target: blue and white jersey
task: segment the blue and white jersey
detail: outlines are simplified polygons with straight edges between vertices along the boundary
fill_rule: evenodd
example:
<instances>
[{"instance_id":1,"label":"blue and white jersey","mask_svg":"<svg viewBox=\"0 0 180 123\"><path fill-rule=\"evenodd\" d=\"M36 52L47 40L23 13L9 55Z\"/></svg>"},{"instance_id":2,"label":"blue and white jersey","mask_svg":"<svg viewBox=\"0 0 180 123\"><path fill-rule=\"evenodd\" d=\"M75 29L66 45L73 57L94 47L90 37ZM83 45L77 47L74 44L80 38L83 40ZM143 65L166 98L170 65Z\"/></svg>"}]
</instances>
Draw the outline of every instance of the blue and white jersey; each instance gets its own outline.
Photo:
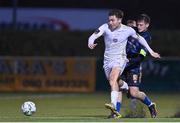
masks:
<instances>
[{"instance_id":1,"label":"blue and white jersey","mask_svg":"<svg viewBox=\"0 0 180 123\"><path fill-rule=\"evenodd\" d=\"M127 40L129 36L136 37L137 37L135 30L132 28L122 24L121 25L120 27L112 31L109 27L107 23L104 24L98 28L98 30L94 33L93 34L89 39L89 43L94 43L94 40L102 35L104 36L105 47L104 58L104 59L108 60L119 59L126 58L126 48Z\"/></svg>"},{"instance_id":2,"label":"blue and white jersey","mask_svg":"<svg viewBox=\"0 0 180 123\"><path fill-rule=\"evenodd\" d=\"M90 46L94 45L94 41L99 37L103 35L104 37L105 48L104 57L104 63L103 67L105 71L106 77L109 78L110 72L111 71L113 67L118 67L121 69L120 74L122 73L126 65L127 59L126 51L126 47L128 39L130 36L137 39L139 39L135 41L139 42L148 49L149 52L153 52L153 51L149 46L145 40L142 36L138 36L135 30L132 28L128 26L122 24L117 28L113 30L112 31L107 23L106 23L101 26L89 37L88 42L88 47L91 48Z\"/></svg>"}]
</instances>

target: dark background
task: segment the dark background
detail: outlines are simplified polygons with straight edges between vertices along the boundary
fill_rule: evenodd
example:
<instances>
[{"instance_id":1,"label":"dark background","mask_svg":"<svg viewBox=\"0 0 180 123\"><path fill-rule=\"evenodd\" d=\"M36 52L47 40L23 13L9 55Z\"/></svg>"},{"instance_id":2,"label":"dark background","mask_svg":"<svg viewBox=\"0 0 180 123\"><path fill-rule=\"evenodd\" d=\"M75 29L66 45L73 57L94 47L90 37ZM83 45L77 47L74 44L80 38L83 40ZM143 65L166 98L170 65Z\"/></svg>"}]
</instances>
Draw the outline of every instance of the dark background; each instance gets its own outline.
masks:
<instances>
[{"instance_id":1,"label":"dark background","mask_svg":"<svg viewBox=\"0 0 180 123\"><path fill-rule=\"evenodd\" d=\"M139 14L144 13L148 14L151 18L151 24L150 31L152 35L152 48L156 51L160 53L162 57L162 61L158 61L148 63L143 74L145 75L145 80L147 83L143 84L146 89L152 89L164 92L164 90L178 91L180 90L179 77L179 73L180 42L180 19L179 15L180 9L180 0L150 0L93 0L0 0L0 7L4 7L11 8L16 4L18 8L63 8L71 8L100 9L113 9L115 8L123 10L125 13L124 23L128 19L133 19ZM106 80L102 68L104 48L102 38L98 39L98 45L96 49L92 51L93 50L88 49L87 44L88 37L92 34L94 30L79 31L61 30L56 31L52 30L21 30L10 28L6 30L0 30L0 56L16 56L28 56L63 57L70 56L81 57L85 57L89 56L96 57L96 73L97 77L96 78L96 90L107 90L109 87L107 82L104 84ZM160 76L164 69L168 71L164 76ZM2 63L2 69L3 67L3 61Z\"/></svg>"},{"instance_id":2,"label":"dark background","mask_svg":"<svg viewBox=\"0 0 180 123\"><path fill-rule=\"evenodd\" d=\"M151 18L150 33L151 31L153 43L150 45L164 57L166 56L171 57L180 57L180 30L180 19L179 15L180 9L180 0L117 0L0 0L0 7L7 8L12 8L16 6L15 8L61 8L65 8L69 9L74 8L92 9L98 10L103 9L112 9L116 8L121 9L125 12L124 23L128 19L133 19L139 14L144 13L148 14ZM98 39L99 47L92 51L87 48L87 43L88 37L92 34L94 30L78 31L72 31L62 30L57 32L45 30L44 29L40 30L27 31L27 30L14 30L11 28L7 30L0 30L0 55L3 56L66 56L93 56L102 57L104 49L102 38ZM81 16L80 14L76 16Z\"/></svg>"},{"instance_id":3,"label":"dark background","mask_svg":"<svg viewBox=\"0 0 180 123\"><path fill-rule=\"evenodd\" d=\"M103 9L110 9L117 8L123 10L125 13L125 20L128 19L134 18L137 14L143 13L147 13L152 19L152 27L150 28L161 29L180 29L180 19L179 15L180 9L180 1L178 0L16 0L17 2L18 7L31 7L56 8L82 8ZM13 0L0 0L0 7L12 7L13 5Z\"/></svg>"}]
</instances>

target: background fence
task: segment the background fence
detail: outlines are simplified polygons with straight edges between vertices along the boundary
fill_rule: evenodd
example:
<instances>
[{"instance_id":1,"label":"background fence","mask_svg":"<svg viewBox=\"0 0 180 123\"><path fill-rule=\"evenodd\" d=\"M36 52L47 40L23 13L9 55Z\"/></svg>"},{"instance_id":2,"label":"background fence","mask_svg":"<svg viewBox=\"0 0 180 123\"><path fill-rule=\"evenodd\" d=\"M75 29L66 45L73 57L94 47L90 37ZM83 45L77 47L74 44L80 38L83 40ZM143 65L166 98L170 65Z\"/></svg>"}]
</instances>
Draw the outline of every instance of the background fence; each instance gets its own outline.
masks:
<instances>
[{"instance_id":1,"label":"background fence","mask_svg":"<svg viewBox=\"0 0 180 123\"><path fill-rule=\"evenodd\" d=\"M21 91L44 92L83 92L106 91L110 91L110 87L108 82L106 78L102 67L103 65L103 58L96 58L91 57L87 58L75 57L57 58L49 57L50 58L42 57L0 57L0 91ZM143 76L142 80L141 89L148 91L158 91L162 92L167 91L180 91L180 80L179 76L180 70L180 59L174 58L164 58L160 60L154 60L150 59L146 60L143 64Z\"/></svg>"},{"instance_id":2,"label":"background fence","mask_svg":"<svg viewBox=\"0 0 180 123\"><path fill-rule=\"evenodd\" d=\"M180 59L178 58L164 58L160 60L151 59L147 59L142 65L143 69L142 84L140 85L140 89L153 92L154 91L165 92L169 91L170 92L180 92L180 80L179 76L180 72ZM103 65L102 59L98 59L97 62L97 68L96 75L97 73L96 80L96 90L110 90L110 87L107 80L105 78L105 74L104 74L101 66Z\"/></svg>"},{"instance_id":3,"label":"background fence","mask_svg":"<svg viewBox=\"0 0 180 123\"><path fill-rule=\"evenodd\" d=\"M69 57L63 58L54 58L32 57L3 57L1 58L0 59L0 90L3 91L22 91L43 92L93 92L95 89L95 59L93 58L73 58Z\"/></svg>"},{"instance_id":4,"label":"background fence","mask_svg":"<svg viewBox=\"0 0 180 123\"><path fill-rule=\"evenodd\" d=\"M103 57L104 47L103 38L101 38L97 40L98 44L97 48L93 51L88 49L87 44L87 42L88 38L93 31L43 31L45 30L39 31L21 31L3 30L5 31L0 31L0 55L3 56L57 56L90 56ZM180 31L176 30L153 30L151 31L152 35L152 46L156 51L160 52L162 56L173 56L180 57L180 48L179 50L180 42Z\"/></svg>"}]
</instances>

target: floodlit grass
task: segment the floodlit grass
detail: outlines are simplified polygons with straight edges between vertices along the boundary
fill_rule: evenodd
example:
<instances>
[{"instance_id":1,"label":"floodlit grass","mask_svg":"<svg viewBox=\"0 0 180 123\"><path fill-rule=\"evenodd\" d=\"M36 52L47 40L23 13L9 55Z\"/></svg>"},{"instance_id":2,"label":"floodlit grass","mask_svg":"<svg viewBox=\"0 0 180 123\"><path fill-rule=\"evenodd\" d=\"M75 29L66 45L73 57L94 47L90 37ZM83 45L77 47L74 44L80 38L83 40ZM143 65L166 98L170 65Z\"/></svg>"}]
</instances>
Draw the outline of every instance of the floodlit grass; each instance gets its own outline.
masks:
<instances>
[{"instance_id":1,"label":"floodlit grass","mask_svg":"<svg viewBox=\"0 0 180 123\"><path fill-rule=\"evenodd\" d=\"M54 93L50 94L22 93L0 93L0 122L22 122L26 121L29 122L33 121L36 122L40 121L44 122L46 121L51 122L55 121L62 122L82 122L86 121L91 122L132 122L169 122L173 122L177 121L180 122L180 118L172 118L177 112L177 110L180 104L180 95L176 93L171 94L165 93L154 93L149 95L152 99L152 100L156 102L158 110L158 117L154 119L150 118L150 115L148 111L147 107L144 106L146 115L145 118L131 118L111 119L107 119L107 115L110 113L109 110L105 109L104 104L110 101L110 94L106 93L102 93L80 94L64 94L58 93L60 94ZM29 100L35 102L37 108L37 112L31 116L25 116L21 111L21 104L25 101ZM129 105L130 100L124 96L123 100L122 109L122 115L126 115L128 109L130 108Z\"/></svg>"}]
</instances>

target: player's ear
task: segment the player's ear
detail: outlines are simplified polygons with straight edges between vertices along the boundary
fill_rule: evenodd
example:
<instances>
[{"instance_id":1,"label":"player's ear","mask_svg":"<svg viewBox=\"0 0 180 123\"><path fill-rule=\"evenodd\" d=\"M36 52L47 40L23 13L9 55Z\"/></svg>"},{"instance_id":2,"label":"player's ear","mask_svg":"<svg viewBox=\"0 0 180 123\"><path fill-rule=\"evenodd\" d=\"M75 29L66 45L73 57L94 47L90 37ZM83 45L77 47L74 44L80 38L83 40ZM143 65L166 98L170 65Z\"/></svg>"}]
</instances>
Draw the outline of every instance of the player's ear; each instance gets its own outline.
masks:
<instances>
[{"instance_id":1,"label":"player's ear","mask_svg":"<svg viewBox=\"0 0 180 123\"><path fill-rule=\"evenodd\" d=\"M120 24L122 22L122 18L119 18L118 21Z\"/></svg>"},{"instance_id":2,"label":"player's ear","mask_svg":"<svg viewBox=\"0 0 180 123\"><path fill-rule=\"evenodd\" d=\"M149 26L149 23L146 23L146 28L150 27Z\"/></svg>"}]
</instances>

